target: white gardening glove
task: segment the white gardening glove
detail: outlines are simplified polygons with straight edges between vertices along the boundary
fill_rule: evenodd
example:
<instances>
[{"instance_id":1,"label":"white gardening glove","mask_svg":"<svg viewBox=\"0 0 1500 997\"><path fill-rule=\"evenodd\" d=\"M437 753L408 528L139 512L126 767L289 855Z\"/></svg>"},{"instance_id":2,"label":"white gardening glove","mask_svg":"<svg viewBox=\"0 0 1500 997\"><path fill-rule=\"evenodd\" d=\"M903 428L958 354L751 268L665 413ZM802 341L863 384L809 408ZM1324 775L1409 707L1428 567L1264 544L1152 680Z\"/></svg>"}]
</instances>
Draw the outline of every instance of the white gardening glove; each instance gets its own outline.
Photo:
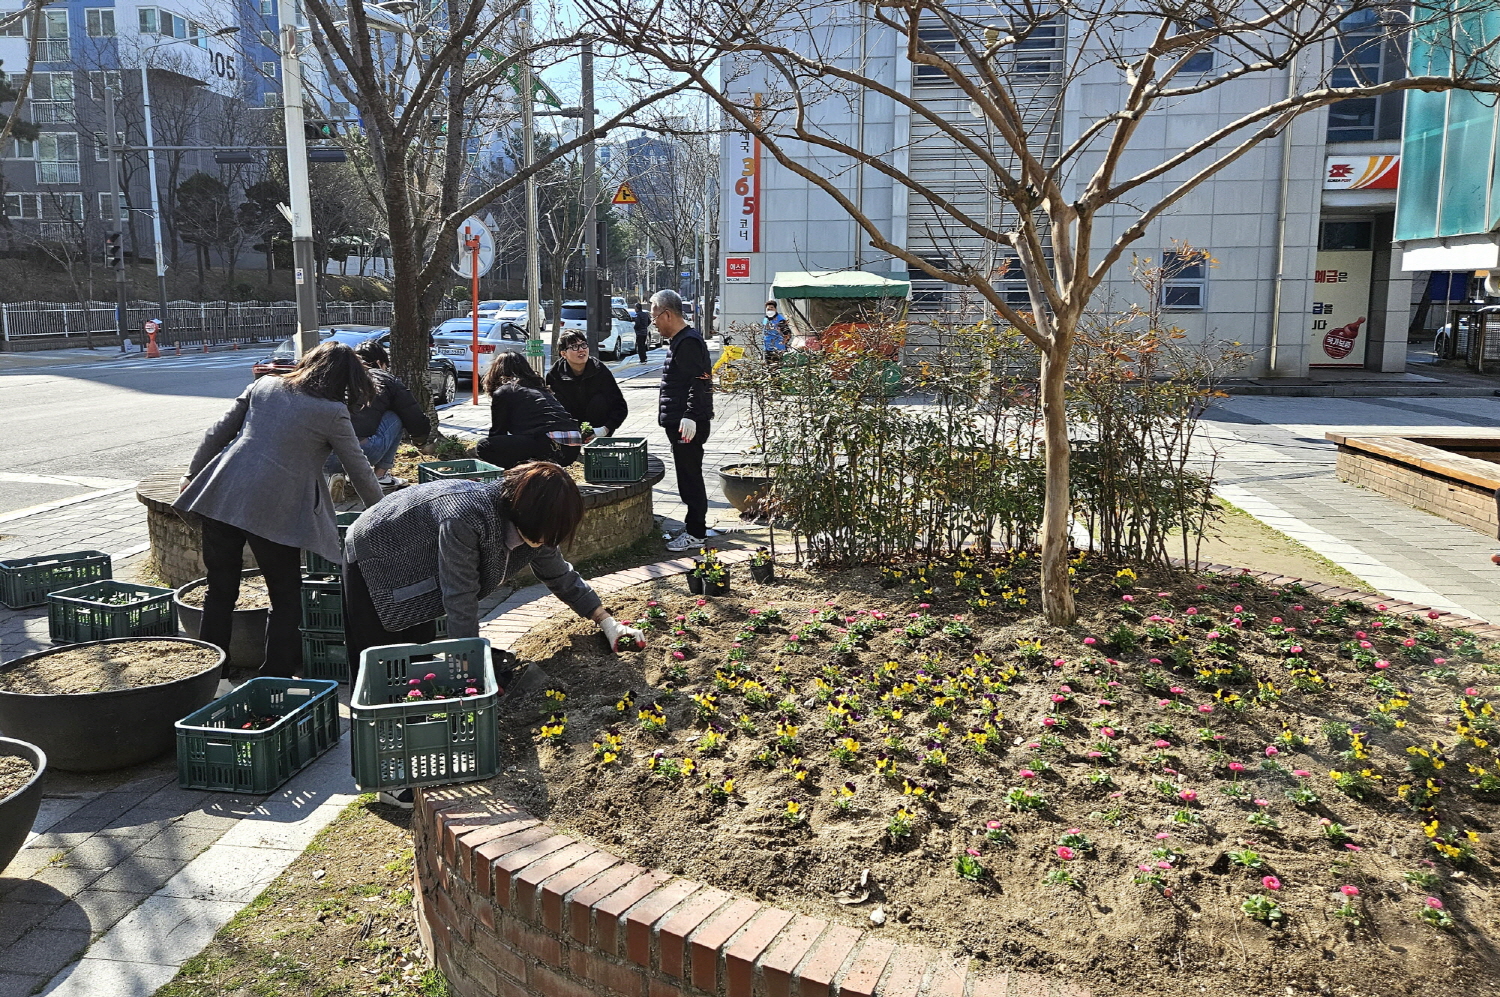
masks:
<instances>
[{"instance_id":1,"label":"white gardening glove","mask_svg":"<svg viewBox=\"0 0 1500 997\"><path fill-rule=\"evenodd\" d=\"M617 652L638 650L644 648L644 633L638 629L622 625L610 615L605 615L598 624L609 642L611 649Z\"/></svg>"},{"instance_id":2,"label":"white gardening glove","mask_svg":"<svg viewBox=\"0 0 1500 997\"><path fill-rule=\"evenodd\" d=\"M594 435L596 439L601 438L606 438L611 436L611 431L609 426L602 426L594 429Z\"/></svg>"},{"instance_id":3,"label":"white gardening glove","mask_svg":"<svg viewBox=\"0 0 1500 997\"><path fill-rule=\"evenodd\" d=\"M687 418L681 419L679 429L681 441L685 443L691 443L696 434L696 423L693 419Z\"/></svg>"}]
</instances>

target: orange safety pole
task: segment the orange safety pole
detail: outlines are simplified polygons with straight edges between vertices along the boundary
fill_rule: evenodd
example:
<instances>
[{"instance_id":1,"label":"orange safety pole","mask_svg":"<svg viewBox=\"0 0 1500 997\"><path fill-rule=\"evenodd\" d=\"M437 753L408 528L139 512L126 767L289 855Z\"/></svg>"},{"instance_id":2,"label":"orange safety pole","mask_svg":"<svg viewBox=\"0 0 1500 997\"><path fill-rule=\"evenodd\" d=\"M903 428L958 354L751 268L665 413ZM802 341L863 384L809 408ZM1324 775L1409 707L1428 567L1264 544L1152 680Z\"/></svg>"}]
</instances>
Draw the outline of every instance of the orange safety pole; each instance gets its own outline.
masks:
<instances>
[{"instance_id":1,"label":"orange safety pole","mask_svg":"<svg viewBox=\"0 0 1500 997\"><path fill-rule=\"evenodd\" d=\"M160 358L160 350L156 340L157 332L154 330L147 330L148 342L145 351L146 358Z\"/></svg>"},{"instance_id":2,"label":"orange safety pole","mask_svg":"<svg viewBox=\"0 0 1500 997\"><path fill-rule=\"evenodd\" d=\"M472 336L471 353L473 362L471 381L472 405L479 405L479 318L477 313L479 301L479 277L478 270L480 243L478 236L469 235L464 242L471 254L471 276L472 280L471 293Z\"/></svg>"}]
</instances>

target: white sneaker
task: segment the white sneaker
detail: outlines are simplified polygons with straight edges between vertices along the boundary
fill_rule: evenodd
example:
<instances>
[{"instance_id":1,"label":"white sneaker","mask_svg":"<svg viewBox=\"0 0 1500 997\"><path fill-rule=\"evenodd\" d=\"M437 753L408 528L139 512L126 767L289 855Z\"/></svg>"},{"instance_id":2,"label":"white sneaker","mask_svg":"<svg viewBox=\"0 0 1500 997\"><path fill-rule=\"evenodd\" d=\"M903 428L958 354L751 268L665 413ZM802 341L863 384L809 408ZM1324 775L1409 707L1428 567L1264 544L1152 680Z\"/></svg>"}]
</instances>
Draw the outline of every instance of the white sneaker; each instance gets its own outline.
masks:
<instances>
[{"instance_id":1,"label":"white sneaker","mask_svg":"<svg viewBox=\"0 0 1500 997\"><path fill-rule=\"evenodd\" d=\"M378 792L378 801L384 805L411 811L414 807L414 793L410 788L400 790L395 793L384 791Z\"/></svg>"},{"instance_id":2,"label":"white sneaker","mask_svg":"<svg viewBox=\"0 0 1500 997\"><path fill-rule=\"evenodd\" d=\"M684 530L665 544L667 550L677 552L701 549L706 542L705 538L697 537Z\"/></svg>"}]
</instances>

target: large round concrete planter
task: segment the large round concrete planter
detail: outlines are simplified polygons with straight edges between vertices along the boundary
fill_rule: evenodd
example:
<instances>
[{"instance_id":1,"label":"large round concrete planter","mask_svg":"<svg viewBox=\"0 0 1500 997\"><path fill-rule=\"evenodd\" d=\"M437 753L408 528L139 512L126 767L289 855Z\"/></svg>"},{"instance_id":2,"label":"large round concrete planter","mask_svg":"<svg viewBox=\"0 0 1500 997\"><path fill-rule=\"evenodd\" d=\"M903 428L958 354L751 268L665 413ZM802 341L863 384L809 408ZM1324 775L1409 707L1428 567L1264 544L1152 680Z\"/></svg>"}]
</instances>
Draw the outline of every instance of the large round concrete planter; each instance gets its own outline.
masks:
<instances>
[{"instance_id":1,"label":"large round concrete planter","mask_svg":"<svg viewBox=\"0 0 1500 997\"><path fill-rule=\"evenodd\" d=\"M254 609L237 609L233 612L227 664L231 669L252 671L258 670L264 661L266 632L270 608ZM202 608L185 604L183 597L188 590L206 585L206 578L200 578L183 585L174 592L173 600L182 632L187 636L195 639L199 637L202 618ZM257 567L242 571L243 577L259 576L261 572Z\"/></svg>"},{"instance_id":2,"label":"large round concrete planter","mask_svg":"<svg viewBox=\"0 0 1500 997\"><path fill-rule=\"evenodd\" d=\"M196 640L157 637L120 639L86 643L43 651L0 665L0 673L17 669L42 657L91 646L145 640L167 640L215 651L218 658L210 668L176 681L112 692L41 695L0 691L0 732L39 745L55 769L76 772L102 771L127 767L155 758L175 745L175 722L213 700L226 656L217 648Z\"/></svg>"},{"instance_id":3,"label":"large round concrete planter","mask_svg":"<svg viewBox=\"0 0 1500 997\"><path fill-rule=\"evenodd\" d=\"M743 513L749 510L754 500L762 496L773 480L775 465L747 461L740 464L728 466L720 471L721 487L726 500L737 511Z\"/></svg>"},{"instance_id":4,"label":"large round concrete planter","mask_svg":"<svg viewBox=\"0 0 1500 997\"><path fill-rule=\"evenodd\" d=\"M32 778L18 790L0 800L0 870L4 869L21 849L34 822L42 799L47 765L47 756L40 748L28 742L0 736L0 756L19 756L29 761L36 769Z\"/></svg>"}]
</instances>

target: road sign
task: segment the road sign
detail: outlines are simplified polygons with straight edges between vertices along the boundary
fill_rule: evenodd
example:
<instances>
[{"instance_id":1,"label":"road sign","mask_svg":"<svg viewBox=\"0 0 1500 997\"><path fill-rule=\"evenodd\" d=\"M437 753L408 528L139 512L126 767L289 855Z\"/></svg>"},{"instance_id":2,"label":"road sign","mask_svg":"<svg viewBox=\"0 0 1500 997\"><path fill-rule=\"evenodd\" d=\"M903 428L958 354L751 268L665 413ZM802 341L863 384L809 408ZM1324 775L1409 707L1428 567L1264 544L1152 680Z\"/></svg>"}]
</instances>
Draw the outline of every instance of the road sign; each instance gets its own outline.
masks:
<instances>
[{"instance_id":1,"label":"road sign","mask_svg":"<svg viewBox=\"0 0 1500 997\"><path fill-rule=\"evenodd\" d=\"M539 339L528 339L526 343L525 354L528 357L543 357L544 353L543 342Z\"/></svg>"},{"instance_id":2,"label":"road sign","mask_svg":"<svg viewBox=\"0 0 1500 997\"><path fill-rule=\"evenodd\" d=\"M479 242L478 275L482 276L490 271L495 261L495 243L493 235L487 226L477 217L471 215L458 228L457 258L452 267L454 271L464 278L473 278L473 254L467 243L470 238L478 237Z\"/></svg>"},{"instance_id":3,"label":"road sign","mask_svg":"<svg viewBox=\"0 0 1500 997\"><path fill-rule=\"evenodd\" d=\"M639 200L631 188L628 183L621 183L614 196L611 203L615 205L629 205L638 204Z\"/></svg>"}]
</instances>

